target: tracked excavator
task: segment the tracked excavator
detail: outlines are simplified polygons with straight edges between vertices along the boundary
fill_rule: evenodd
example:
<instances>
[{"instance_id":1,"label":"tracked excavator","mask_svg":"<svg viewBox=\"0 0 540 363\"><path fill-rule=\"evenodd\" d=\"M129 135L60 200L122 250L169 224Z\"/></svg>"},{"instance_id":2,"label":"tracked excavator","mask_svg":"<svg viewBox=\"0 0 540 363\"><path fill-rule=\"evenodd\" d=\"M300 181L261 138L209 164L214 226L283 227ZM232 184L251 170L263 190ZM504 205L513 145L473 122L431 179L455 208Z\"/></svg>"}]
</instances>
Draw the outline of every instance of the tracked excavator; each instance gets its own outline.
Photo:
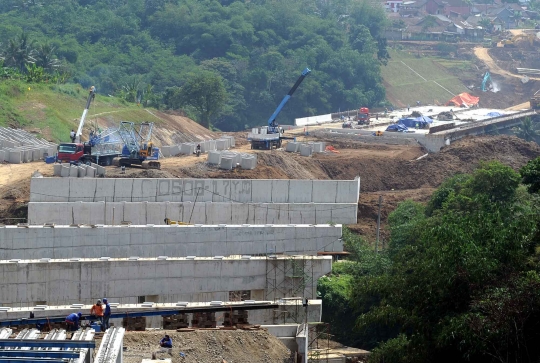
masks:
<instances>
[{"instance_id":1,"label":"tracked excavator","mask_svg":"<svg viewBox=\"0 0 540 363\"><path fill-rule=\"evenodd\" d=\"M151 140L152 132L154 123L148 122L137 124L126 121L122 121L119 127L116 131L123 142L121 154L113 160L113 165L120 166L127 166L138 165L145 169L160 169L161 165L159 161L159 149L152 144Z\"/></svg>"}]
</instances>

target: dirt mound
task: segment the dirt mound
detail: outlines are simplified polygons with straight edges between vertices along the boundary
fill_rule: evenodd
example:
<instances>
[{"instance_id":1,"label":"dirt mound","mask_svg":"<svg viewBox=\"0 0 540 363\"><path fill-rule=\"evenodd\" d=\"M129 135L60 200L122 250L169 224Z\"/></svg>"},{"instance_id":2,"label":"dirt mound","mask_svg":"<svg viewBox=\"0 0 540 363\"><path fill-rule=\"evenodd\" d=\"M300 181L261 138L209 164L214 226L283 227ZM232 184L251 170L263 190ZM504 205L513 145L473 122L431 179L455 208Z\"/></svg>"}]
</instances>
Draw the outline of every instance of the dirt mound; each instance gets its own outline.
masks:
<instances>
[{"instance_id":1,"label":"dirt mound","mask_svg":"<svg viewBox=\"0 0 540 363\"><path fill-rule=\"evenodd\" d=\"M174 331L146 332L127 332L124 337L124 348L128 348L123 353L123 363L140 363L142 359L150 359L153 353L159 349L158 343L165 333L169 334L173 342L172 356L166 353L159 353L156 358L171 358L173 363L178 362L191 362L220 363L224 360L231 363L280 363L289 362L290 351L276 338L265 331L204 331L200 331L178 333ZM180 357L180 352L185 353L185 358Z\"/></svg>"},{"instance_id":2,"label":"dirt mound","mask_svg":"<svg viewBox=\"0 0 540 363\"><path fill-rule=\"evenodd\" d=\"M462 139L443 149L438 153L431 154L419 160L404 160L400 158L375 157L369 158L346 157L333 161L324 157L318 159L319 164L324 168L330 179L351 179L359 174L361 178L361 192L368 192L394 190L416 189L426 187L437 187L445 179L455 174L472 172L478 166L481 161L497 160L512 167L516 170L534 158L540 156L540 147L537 143L528 142L513 136L482 136Z\"/></svg>"}]
</instances>

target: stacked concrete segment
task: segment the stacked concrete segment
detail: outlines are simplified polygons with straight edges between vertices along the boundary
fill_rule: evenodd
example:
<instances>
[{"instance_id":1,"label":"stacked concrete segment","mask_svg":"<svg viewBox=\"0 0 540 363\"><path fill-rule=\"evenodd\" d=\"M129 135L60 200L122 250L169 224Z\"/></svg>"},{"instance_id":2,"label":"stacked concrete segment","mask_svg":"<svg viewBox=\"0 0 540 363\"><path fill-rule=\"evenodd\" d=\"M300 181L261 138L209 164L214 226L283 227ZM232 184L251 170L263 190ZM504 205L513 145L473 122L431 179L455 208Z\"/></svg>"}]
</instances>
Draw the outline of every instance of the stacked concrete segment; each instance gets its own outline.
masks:
<instances>
[{"instance_id":1,"label":"stacked concrete segment","mask_svg":"<svg viewBox=\"0 0 540 363\"><path fill-rule=\"evenodd\" d=\"M98 164L91 163L91 165L79 164L81 165L67 164L55 164L53 168L53 175L63 177L83 178L84 177L101 177L105 176L106 169Z\"/></svg>"},{"instance_id":2,"label":"stacked concrete segment","mask_svg":"<svg viewBox=\"0 0 540 363\"><path fill-rule=\"evenodd\" d=\"M230 291L267 289L268 266L280 266L272 276L277 287L283 285L290 279L288 272L296 263L311 264L310 271L313 282L331 270L332 260L331 256L287 256L275 257L270 261L265 257L234 258L230 257L198 258L168 258L164 256L156 258L93 259L47 260L0 260L0 288L3 304L17 304L21 302L54 301L59 304L90 300L99 297L107 296L111 301L126 297L149 296L160 296L160 302L185 301L202 301L215 300L228 301ZM299 296L315 296L316 284L306 284L300 291L296 291ZM266 299L282 298L282 294L277 289L265 291Z\"/></svg>"},{"instance_id":3,"label":"stacked concrete segment","mask_svg":"<svg viewBox=\"0 0 540 363\"><path fill-rule=\"evenodd\" d=\"M326 145L325 142L314 142L304 143L292 142L288 142L285 148L286 152L299 152L303 156L310 156L314 153L320 153L325 152Z\"/></svg>"},{"instance_id":4,"label":"stacked concrete segment","mask_svg":"<svg viewBox=\"0 0 540 363\"><path fill-rule=\"evenodd\" d=\"M44 156L52 156L56 153L57 145L35 137L35 136L23 130L0 127L0 162L6 161L10 163L23 163L41 160L43 160Z\"/></svg>"},{"instance_id":5,"label":"stacked concrete segment","mask_svg":"<svg viewBox=\"0 0 540 363\"><path fill-rule=\"evenodd\" d=\"M97 202L101 201L112 202L140 202L144 201L153 202L169 201L174 202L222 202L245 203L357 203L360 191L360 180L357 176L354 180L280 180L258 179L249 180L241 179L179 179L169 178L165 179L123 178L119 179L109 178L94 179L83 182L76 180L52 178L31 178L30 202L76 202L80 201Z\"/></svg>"},{"instance_id":6,"label":"stacked concrete segment","mask_svg":"<svg viewBox=\"0 0 540 363\"><path fill-rule=\"evenodd\" d=\"M280 254L296 254L315 255L320 251L343 252L343 244L341 240L342 229L340 225L237 225L145 226L141 225L121 226L80 227L64 225L52 227L34 226L28 228L13 226L0 227L0 248L3 259L38 259L43 258L66 259L77 257L82 258L99 258L105 256L115 258L125 258L130 256L149 257L165 256L178 257L196 256L201 257L240 255L259 255L270 251Z\"/></svg>"},{"instance_id":7,"label":"stacked concrete segment","mask_svg":"<svg viewBox=\"0 0 540 363\"><path fill-rule=\"evenodd\" d=\"M119 224L123 221L135 224L145 224L164 225L164 218L194 224L321 224L330 223L353 224L357 222L358 203L241 203L219 202L30 202L28 208L28 220L31 225L56 224L86 224L90 225L99 224Z\"/></svg>"},{"instance_id":8,"label":"stacked concrete segment","mask_svg":"<svg viewBox=\"0 0 540 363\"><path fill-rule=\"evenodd\" d=\"M188 142L177 145L162 146L161 151L164 157L176 156L181 154L184 155L191 155L195 152L197 144L201 145L200 146L201 153L208 153L217 150L227 150L235 146L235 140L233 136L224 136L217 140L205 140L193 142Z\"/></svg>"}]
</instances>

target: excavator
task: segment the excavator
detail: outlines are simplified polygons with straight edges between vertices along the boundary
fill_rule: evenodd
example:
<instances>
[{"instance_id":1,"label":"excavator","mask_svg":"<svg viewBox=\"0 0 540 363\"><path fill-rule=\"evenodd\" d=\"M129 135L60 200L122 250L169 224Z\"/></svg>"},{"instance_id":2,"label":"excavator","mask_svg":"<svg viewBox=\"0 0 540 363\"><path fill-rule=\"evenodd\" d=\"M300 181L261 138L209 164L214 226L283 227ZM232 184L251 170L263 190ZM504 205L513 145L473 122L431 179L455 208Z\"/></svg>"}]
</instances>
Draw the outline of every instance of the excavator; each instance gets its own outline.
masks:
<instances>
[{"instance_id":1,"label":"excavator","mask_svg":"<svg viewBox=\"0 0 540 363\"><path fill-rule=\"evenodd\" d=\"M516 47L517 43L522 40L526 40L529 44L530 47L534 46L535 42L539 40L536 33L527 33L525 34L520 34L516 35L509 39L504 39L500 42L503 46L504 47Z\"/></svg>"}]
</instances>

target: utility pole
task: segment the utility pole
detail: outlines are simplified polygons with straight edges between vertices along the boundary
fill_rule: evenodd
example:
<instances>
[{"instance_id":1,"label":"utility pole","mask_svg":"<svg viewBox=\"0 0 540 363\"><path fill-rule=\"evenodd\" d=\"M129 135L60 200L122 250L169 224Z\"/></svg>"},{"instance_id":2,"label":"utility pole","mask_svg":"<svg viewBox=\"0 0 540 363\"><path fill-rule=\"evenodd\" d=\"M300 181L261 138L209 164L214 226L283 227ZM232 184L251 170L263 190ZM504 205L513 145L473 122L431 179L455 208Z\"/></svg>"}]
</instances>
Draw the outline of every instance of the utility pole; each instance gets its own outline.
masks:
<instances>
[{"instance_id":1,"label":"utility pole","mask_svg":"<svg viewBox=\"0 0 540 363\"><path fill-rule=\"evenodd\" d=\"M376 239L375 252L378 253L379 238L380 232L380 218L381 212L382 196L379 196L378 216L377 221L377 235Z\"/></svg>"}]
</instances>

